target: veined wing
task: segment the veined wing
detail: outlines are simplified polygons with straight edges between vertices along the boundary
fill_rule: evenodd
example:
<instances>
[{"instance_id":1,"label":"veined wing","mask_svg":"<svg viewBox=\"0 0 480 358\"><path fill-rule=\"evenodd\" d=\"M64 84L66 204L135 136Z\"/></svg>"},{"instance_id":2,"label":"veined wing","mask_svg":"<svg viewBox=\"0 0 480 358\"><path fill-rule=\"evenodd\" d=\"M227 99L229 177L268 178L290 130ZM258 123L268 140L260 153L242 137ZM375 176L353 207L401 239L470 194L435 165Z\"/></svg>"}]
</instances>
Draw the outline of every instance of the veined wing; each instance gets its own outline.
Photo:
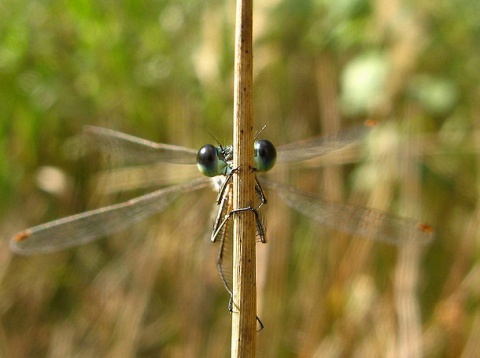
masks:
<instances>
[{"instance_id":1,"label":"veined wing","mask_svg":"<svg viewBox=\"0 0 480 358\"><path fill-rule=\"evenodd\" d=\"M261 183L274 190L287 205L318 222L335 230L348 233L354 235L386 242L397 245L409 243L420 244L428 244L432 239L434 234L432 229L429 225L421 223L413 219L394 216L374 209L327 201L319 197L299 190L289 185L263 180Z\"/></svg>"},{"instance_id":2,"label":"veined wing","mask_svg":"<svg viewBox=\"0 0 480 358\"><path fill-rule=\"evenodd\" d=\"M170 204L182 194L209 186L211 182L210 178L200 178L194 181L162 189L125 202L63 218L28 229L19 233L13 237L10 243L10 248L17 253L27 255L55 251L89 242L106 235L111 234L127 227L134 223L147 218L166 209Z\"/></svg>"},{"instance_id":3,"label":"veined wing","mask_svg":"<svg viewBox=\"0 0 480 358\"><path fill-rule=\"evenodd\" d=\"M192 149L180 146L158 143L143 139L123 133L109 129L93 126L86 126L84 129L85 134L92 139L92 144L99 149L115 155L124 161L138 163L136 164L144 163L165 162L179 164L196 164L196 159L197 151Z\"/></svg>"},{"instance_id":4,"label":"veined wing","mask_svg":"<svg viewBox=\"0 0 480 358\"><path fill-rule=\"evenodd\" d=\"M277 163L288 163L304 161L318 157L358 142L364 138L372 129L376 125L375 121L368 120L364 124L343 130L326 136L315 138L305 140L284 145L277 147Z\"/></svg>"}]
</instances>

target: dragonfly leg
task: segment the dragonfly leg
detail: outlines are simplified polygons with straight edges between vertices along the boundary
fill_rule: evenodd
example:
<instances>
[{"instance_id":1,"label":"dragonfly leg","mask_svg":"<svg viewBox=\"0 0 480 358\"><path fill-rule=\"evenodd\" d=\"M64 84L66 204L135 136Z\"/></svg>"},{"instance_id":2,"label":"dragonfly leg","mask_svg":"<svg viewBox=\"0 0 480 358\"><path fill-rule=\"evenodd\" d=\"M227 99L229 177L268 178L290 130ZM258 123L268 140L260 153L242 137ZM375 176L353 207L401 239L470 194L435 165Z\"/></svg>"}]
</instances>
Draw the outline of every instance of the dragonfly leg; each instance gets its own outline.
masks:
<instances>
[{"instance_id":1,"label":"dragonfly leg","mask_svg":"<svg viewBox=\"0 0 480 358\"><path fill-rule=\"evenodd\" d=\"M261 203L260 204L257 208L257 210L260 209L261 206L265 204L267 204L267 199L264 191L262 186L258 180L257 176L255 176L255 191L260 200Z\"/></svg>"},{"instance_id":2,"label":"dragonfly leg","mask_svg":"<svg viewBox=\"0 0 480 358\"><path fill-rule=\"evenodd\" d=\"M225 273L223 269L223 258L225 250L225 241L226 235L222 235L220 243L218 255L217 260L217 269L221 278L221 280L230 297L229 296L228 309L230 313L234 313L234 307L239 312L239 307L235 302L232 288L230 286L229 282L226 277ZM258 327L257 332L260 332L264 327L263 323L257 315L256 319L258 323Z\"/></svg>"},{"instance_id":3,"label":"dragonfly leg","mask_svg":"<svg viewBox=\"0 0 480 358\"><path fill-rule=\"evenodd\" d=\"M212 231L211 242L215 242L217 238L222 231L224 231L226 223L230 219L232 214L231 212L225 216L223 220L220 222L222 211L220 208L219 212L219 216L217 216L217 219L215 223L213 233ZM223 234L222 237L224 236Z\"/></svg>"},{"instance_id":4,"label":"dragonfly leg","mask_svg":"<svg viewBox=\"0 0 480 358\"><path fill-rule=\"evenodd\" d=\"M225 236L220 233L224 233L226 228L225 227L226 223L230 216L229 214L226 214L231 206L230 195L223 195L221 200L216 204L220 206L217 213L214 223L211 237L211 241L214 242L216 241L218 236Z\"/></svg>"},{"instance_id":5,"label":"dragonfly leg","mask_svg":"<svg viewBox=\"0 0 480 358\"><path fill-rule=\"evenodd\" d=\"M255 209L254 212L256 225L257 227L257 233L259 238L262 243L266 243L266 233L265 226L262 221L258 209Z\"/></svg>"},{"instance_id":6,"label":"dragonfly leg","mask_svg":"<svg viewBox=\"0 0 480 358\"><path fill-rule=\"evenodd\" d=\"M228 175L224 174L226 178L220 188L216 199L217 204L219 204L224 194L226 189L230 183L232 179L234 174L238 172L240 170L237 168L233 168ZM267 201L263 190L255 175L255 189L260 198L261 198L262 204L266 204ZM250 168L250 173L256 172L256 168Z\"/></svg>"},{"instance_id":7,"label":"dragonfly leg","mask_svg":"<svg viewBox=\"0 0 480 358\"><path fill-rule=\"evenodd\" d=\"M260 239L262 243L266 243L265 234L265 230L260 218L259 211L251 206L249 207L231 210L229 214L225 216L224 220L221 222L219 226L211 236L215 239L222 232L226 232L223 230L228 221L234 213L238 212L249 211L253 211L257 227L257 232ZM228 283L223 272L222 264L225 245L225 239L226 235L222 233L221 237L219 251L217 259L217 267L220 273L223 282L227 290L231 293L231 289L229 288Z\"/></svg>"},{"instance_id":8,"label":"dragonfly leg","mask_svg":"<svg viewBox=\"0 0 480 358\"><path fill-rule=\"evenodd\" d=\"M225 241L226 235L222 235L221 237L218 254L217 259L217 269L220 275L221 279L222 282L225 288L230 295L229 305L228 305L230 313L231 312L233 312L233 307L236 306L233 301L233 291L223 269L223 260L225 249Z\"/></svg>"},{"instance_id":9,"label":"dragonfly leg","mask_svg":"<svg viewBox=\"0 0 480 358\"><path fill-rule=\"evenodd\" d=\"M259 332L263 330L264 329L264 325L263 323L257 315L256 318L256 319L258 323L259 327L257 330L257 332Z\"/></svg>"},{"instance_id":10,"label":"dragonfly leg","mask_svg":"<svg viewBox=\"0 0 480 358\"><path fill-rule=\"evenodd\" d=\"M250 205L245 208L234 209L229 212L224 218L222 222L215 228L212 234L211 241L215 242L217 237L224 228L227 222L232 216L234 214L238 212L251 211L254 213L257 233L262 243L266 243L265 229L260 216L258 209L253 207Z\"/></svg>"},{"instance_id":11,"label":"dragonfly leg","mask_svg":"<svg viewBox=\"0 0 480 358\"><path fill-rule=\"evenodd\" d=\"M233 175L238 169L236 168L234 169L232 169L230 173L227 175L220 188L218 192L218 194L216 200L217 205L220 204L221 201L224 196L225 192L229 185L233 177Z\"/></svg>"}]
</instances>

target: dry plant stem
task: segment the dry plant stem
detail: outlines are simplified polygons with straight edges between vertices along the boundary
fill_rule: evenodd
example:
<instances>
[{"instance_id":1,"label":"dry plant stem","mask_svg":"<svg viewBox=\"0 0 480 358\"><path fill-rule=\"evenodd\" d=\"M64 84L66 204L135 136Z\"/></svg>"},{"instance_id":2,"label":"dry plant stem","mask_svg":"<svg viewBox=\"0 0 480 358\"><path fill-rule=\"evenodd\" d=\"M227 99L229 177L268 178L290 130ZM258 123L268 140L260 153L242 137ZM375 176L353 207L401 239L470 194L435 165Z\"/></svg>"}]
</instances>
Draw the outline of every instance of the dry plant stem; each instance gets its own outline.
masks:
<instances>
[{"instance_id":1,"label":"dry plant stem","mask_svg":"<svg viewBox=\"0 0 480 358\"><path fill-rule=\"evenodd\" d=\"M252 0L237 0L236 17L235 50L234 107L234 168L238 168L233 180L234 209L241 209L254 205L253 140L254 142L253 123L252 94L252 60ZM255 230L254 213L248 210L234 213L233 287L234 301L232 317L232 357L255 357L256 321L256 271Z\"/></svg>"}]
</instances>

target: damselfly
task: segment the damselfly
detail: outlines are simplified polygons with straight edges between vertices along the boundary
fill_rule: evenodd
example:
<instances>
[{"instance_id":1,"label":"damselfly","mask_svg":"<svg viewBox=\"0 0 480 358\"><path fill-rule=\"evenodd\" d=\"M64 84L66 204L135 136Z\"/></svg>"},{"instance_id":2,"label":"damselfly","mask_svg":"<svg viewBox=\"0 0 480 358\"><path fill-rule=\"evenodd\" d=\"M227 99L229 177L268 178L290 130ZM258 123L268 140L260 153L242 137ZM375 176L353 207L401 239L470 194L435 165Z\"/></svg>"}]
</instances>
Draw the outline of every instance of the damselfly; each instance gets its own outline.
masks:
<instances>
[{"instance_id":1,"label":"damselfly","mask_svg":"<svg viewBox=\"0 0 480 358\"><path fill-rule=\"evenodd\" d=\"M192 149L178 146L156 143L108 129L96 127L87 127L85 131L100 149L113 152L125 158L131 157L140 158L144 162L163 162L190 165L197 165L204 177L188 182L161 189L125 202L70 216L24 230L13 237L10 243L11 249L20 254L28 255L55 251L86 243L118 231L166 209L179 197L190 192L212 186L220 192L217 201L219 208L212 231L211 241L221 241L218 264L223 283L231 293L223 273L221 265L226 223L231 215L232 190L230 177L234 175L232 147L205 145L198 152ZM429 225L421 223L413 219L395 216L373 209L328 201L287 184L256 179L256 192L261 204L252 208L257 218L257 232L261 241L265 241L264 227L257 212L266 201L262 186L276 191L286 204L325 226L354 235L384 241L398 245L406 243L425 244L431 240L434 232ZM359 141L369 133L370 126L365 124L331 135L280 146L276 148L267 140L256 140L254 151L255 174L270 170L276 162L281 163L301 162L321 156Z\"/></svg>"}]
</instances>

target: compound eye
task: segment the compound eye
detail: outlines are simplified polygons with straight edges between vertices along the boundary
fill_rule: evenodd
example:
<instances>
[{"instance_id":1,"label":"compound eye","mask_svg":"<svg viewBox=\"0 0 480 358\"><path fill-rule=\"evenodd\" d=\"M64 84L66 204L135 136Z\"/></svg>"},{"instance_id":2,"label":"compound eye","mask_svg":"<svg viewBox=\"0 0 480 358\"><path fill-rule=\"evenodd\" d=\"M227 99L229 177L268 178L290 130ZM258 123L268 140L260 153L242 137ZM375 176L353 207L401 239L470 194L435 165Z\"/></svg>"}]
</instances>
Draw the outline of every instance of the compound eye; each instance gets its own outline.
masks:
<instances>
[{"instance_id":1,"label":"compound eye","mask_svg":"<svg viewBox=\"0 0 480 358\"><path fill-rule=\"evenodd\" d=\"M254 145L254 157L255 169L260 172L265 172L271 169L275 165L277 155L275 146L271 142L267 140L257 140Z\"/></svg>"},{"instance_id":2,"label":"compound eye","mask_svg":"<svg viewBox=\"0 0 480 358\"><path fill-rule=\"evenodd\" d=\"M218 159L217 148L210 144L207 144L200 148L197 154L197 166L200 172L204 175L209 177L213 177L219 175L218 170Z\"/></svg>"}]
</instances>

